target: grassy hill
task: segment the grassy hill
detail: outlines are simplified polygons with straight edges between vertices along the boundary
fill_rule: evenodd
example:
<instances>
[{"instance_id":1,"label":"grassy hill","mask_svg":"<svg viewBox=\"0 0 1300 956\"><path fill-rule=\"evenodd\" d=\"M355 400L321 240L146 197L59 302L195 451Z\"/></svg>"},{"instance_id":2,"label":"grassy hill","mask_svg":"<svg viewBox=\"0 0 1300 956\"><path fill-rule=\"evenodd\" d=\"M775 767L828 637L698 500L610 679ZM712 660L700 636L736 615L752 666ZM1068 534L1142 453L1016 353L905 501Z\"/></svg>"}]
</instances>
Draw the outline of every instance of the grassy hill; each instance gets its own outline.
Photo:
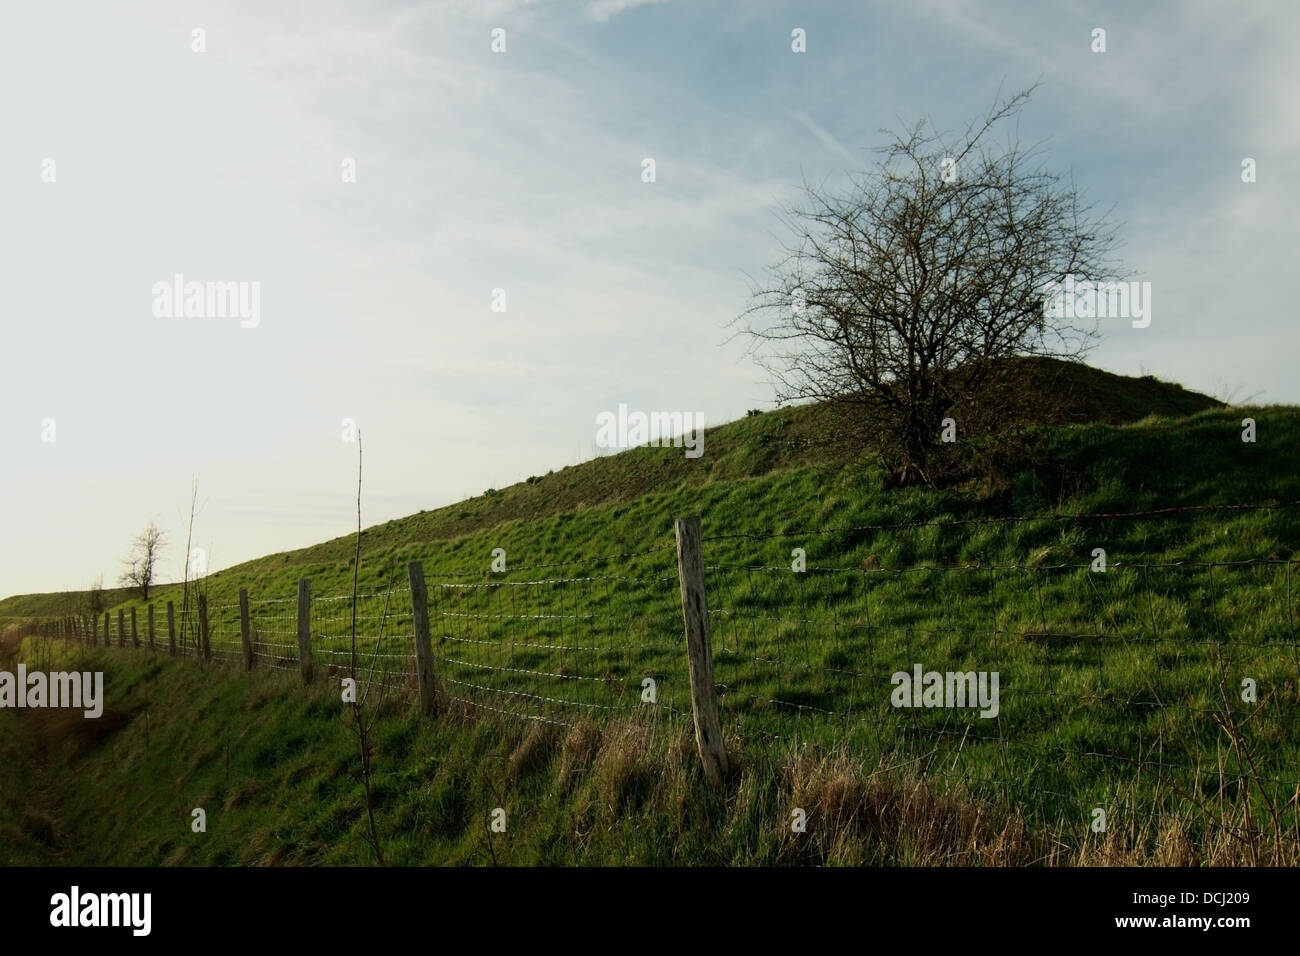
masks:
<instances>
[{"instance_id":1,"label":"grassy hill","mask_svg":"<svg viewBox=\"0 0 1300 956\"><path fill-rule=\"evenodd\" d=\"M1100 474L1080 440L1106 445L1110 453L1132 459L1143 439L1167 422L1222 407L1216 400L1155 379L1118 376L1088 366L1029 358L1015 364L1026 391L1050 390L1059 397L1044 428L1078 422L1117 425L1144 423L1137 433L1066 431L1048 437L1047 467L1027 468L1013 494L979 498L906 492L882 498L883 474L853 444L837 440L835 420L824 405L797 406L753 415L707 430L703 457L688 460L679 450L641 448L567 467L451 505L366 528L362 534L363 590L380 586L392 565L419 559L450 570L485 569L492 547L526 541L514 563L580 559L585 555L635 551L646 538L671 542L671 518L697 510L732 532L766 530L773 520L819 519L833 513L845 522L895 519L934 507L933 517L1002 513L1006 508L1045 508L1063 504L1062 487L1072 481L1082 491L1091 468L1094 488L1120 477ZM311 547L265 556L214 573L206 579L215 603L232 602L240 585L257 582L257 592L290 594L298 577L310 577L319 592L349 589L355 537L349 534ZM814 481L841 481L854 499L809 509L791 493L788 500L754 502L744 513L710 512L703 507L720 500L717 489L742 489L742 497L774 486L769 481L750 486L743 482L784 473ZM0 601L0 618L66 613L84 598L84 591L11 596ZM1153 478L1184 500L1231 500L1207 487L1220 461L1206 464L1199 487L1188 488L1158 460ZM106 590L110 609L135 603L125 589ZM160 601L176 598L180 585L162 585L155 590ZM1237 409L1214 420L1214 429L1251 412ZM1173 459L1197 444L1181 442ZM1220 490L1251 497L1246 487Z\"/></svg>"},{"instance_id":2,"label":"grassy hill","mask_svg":"<svg viewBox=\"0 0 1300 956\"><path fill-rule=\"evenodd\" d=\"M1295 546L1300 526L1300 408L1231 408L1165 383L1038 363L1023 372L1069 396L1003 488L887 489L883 470L834 434L834 419L816 405L752 415L707 432L704 458L689 461L676 449L636 449L364 530L359 609L362 659L377 681L409 689L410 617L405 564L419 560L429 581L437 673L449 701L443 718L422 720L394 696L382 709L377 751L381 837L393 862L1296 862L1300 697ZM83 822L80 835L35 827L54 846L108 846L99 862L335 862L368 860L354 779L356 745L342 725L335 683L302 691L293 672L293 596L300 577L312 581L312 642L320 661L341 665L350 623L352 536L230 567L205 578L216 648L238 648L237 589L250 590L260 665L253 675L142 651L28 644L13 653L82 655L110 672L115 721L101 739L79 743L57 728L39 728L51 786ZM702 514L716 679L734 772L724 796L705 788L692 754L671 519ZM1001 712L992 720L949 708L901 709L890 706L891 675L913 666L1001 674ZM174 820L198 802L223 808L221 838L191 840ZM0 617L61 612L66 597L33 595L0 601ZM514 824L503 841L484 830L485 812L507 804ZM129 814L107 810L134 779L166 783L136 792ZM797 806L815 822L804 839L792 836L787 820ZM493 548L506 549L507 573L490 571ZM1242 418L1256 419L1258 441L1241 441ZM1105 835L1089 829L1097 807L1111 820ZM642 700L645 679L656 681L655 707ZM794 548L805 552L807 571L792 571ZM158 588L154 601L177 600L176 588ZM1250 702L1239 691L1247 677L1259 692Z\"/></svg>"}]
</instances>

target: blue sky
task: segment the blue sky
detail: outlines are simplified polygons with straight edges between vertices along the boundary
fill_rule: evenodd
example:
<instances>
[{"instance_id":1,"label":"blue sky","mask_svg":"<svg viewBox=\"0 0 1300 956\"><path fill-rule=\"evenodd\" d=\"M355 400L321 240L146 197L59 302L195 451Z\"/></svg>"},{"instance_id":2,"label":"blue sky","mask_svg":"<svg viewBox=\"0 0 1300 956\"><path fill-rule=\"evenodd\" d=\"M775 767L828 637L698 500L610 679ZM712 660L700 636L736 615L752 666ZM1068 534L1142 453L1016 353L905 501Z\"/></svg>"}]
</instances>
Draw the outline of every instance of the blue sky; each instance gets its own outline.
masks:
<instances>
[{"instance_id":1,"label":"blue sky","mask_svg":"<svg viewBox=\"0 0 1300 956\"><path fill-rule=\"evenodd\" d=\"M1091 362L1120 373L1153 373L1203 391L1267 402L1300 403L1296 316L1282 281L1292 272L1300 210L1300 89L1292 59L1300 44L1300 15L1290 3L909 3L507 2L220 4L140 0L127 5L52 2L5 9L0 51L7 128L0 156L0 251L6 264L0 489L5 508L0 594L82 587L99 573L112 583L134 532L153 519L171 534L163 577L178 577L191 475L202 480L196 536L214 568L347 533L354 519L355 446L340 440L340 419L356 419L366 447L366 524L441 505L591 456L597 413L619 407L696 411L715 424L772 404L772 388L727 328L786 236L775 214L805 180L834 187L868 164L888 129L925 117L953 132L987 109L996 96L1042 81L1019 125L1121 227L1123 262L1154 290L1150 328L1111 323ZM253 329L228 319L160 318L151 313L151 286L178 273L197 280L261 282L261 322ZM1241 183L1242 157L1257 160L1258 182ZM1107 52L1090 52L1092 28L1107 30ZM790 52L791 29L806 30L807 53ZM356 159L357 182L341 182L343 158ZM506 53L490 51L492 29L506 30ZM643 158L655 158L656 182L641 182ZM490 311L494 288L506 290L506 312ZM206 53L191 50L193 29L206 30ZM41 182L45 159L55 159L56 181ZM57 441L40 440L51 417Z\"/></svg>"}]
</instances>

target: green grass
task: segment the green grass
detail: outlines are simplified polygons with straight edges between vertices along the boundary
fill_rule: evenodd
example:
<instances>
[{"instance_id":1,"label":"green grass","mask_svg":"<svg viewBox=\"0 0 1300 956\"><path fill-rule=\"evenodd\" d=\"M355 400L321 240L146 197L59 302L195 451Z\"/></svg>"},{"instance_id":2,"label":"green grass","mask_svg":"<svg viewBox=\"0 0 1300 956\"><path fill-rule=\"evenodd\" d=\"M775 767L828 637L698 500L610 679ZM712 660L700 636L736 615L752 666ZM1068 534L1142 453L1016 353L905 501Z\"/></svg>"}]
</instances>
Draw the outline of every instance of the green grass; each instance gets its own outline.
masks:
<instances>
[{"instance_id":1,"label":"green grass","mask_svg":"<svg viewBox=\"0 0 1300 956\"><path fill-rule=\"evenodd\" d=\"M1035 458L998 491L886 489L882 470L829 436L823 409L797 408L747 417L708 432L704 459L686 460L679 449L638 449L364 531L359 610L362 664L409 688L408 561L422 561L429 584L437 672L462 719L422 720L400 705L385 713L378 759L381 831L393 862L625 862L1294 862L1300 773L1298 509L1205 510L1136 519L1054 520L1049 516L1300 501L1300 409L1276 407L1210 409L1200 397L1144 380L1127 390L1094 375L1086 391L1119 422L1044 427ZM131 684L119 758L88 754L87 827L123 862L337 862L365 860L353 741L338 722L336 673L310 694L294 686L294 591L301 576L313 582L312 642L320 665L342 665L349 629L352 537L218 571L206 579L215 649L238 655L237 589L250 589L256 638L288 673L239 675L218 666L99 650L104 666ZM689 748L688 693L671 519L703 514L715 664L725 730L739 766L725 799L703 788ZM920 662L927 670L998 671L1002 712L992 721L961 710L891 708L889 676ZM99 821L94 807L131 767L135 779L174 782L175 806L142 794L143 822ZM154 824L200 799L224 808L231 843L161 836ZM58 613L60 597L28 596L0 601L0 617ZM784 822L799 800L819 808L814 838L793 840ZM510 804L511 838L490 844L483 823L488 808ZM158 708L153 752L140 742L139 707ZM1110 830L1102 837L1087 829L1095 807L1106 809ZM496 547L507 550L507 574L488 571ZM1245 416L1257 420L1258 442L1239 440ZM1257 682L1259 704L1240 699L1243 678ZM232 782L213 778L230 745ZM791 571L791 549L805 549L808 571ZM1107 572L1088 570L1096 547L1106 549ZM656 681L656 705L641 702L644 679ZM175 588L158 588L154 601L179 600Z\"/></svg>"}]
</instances>

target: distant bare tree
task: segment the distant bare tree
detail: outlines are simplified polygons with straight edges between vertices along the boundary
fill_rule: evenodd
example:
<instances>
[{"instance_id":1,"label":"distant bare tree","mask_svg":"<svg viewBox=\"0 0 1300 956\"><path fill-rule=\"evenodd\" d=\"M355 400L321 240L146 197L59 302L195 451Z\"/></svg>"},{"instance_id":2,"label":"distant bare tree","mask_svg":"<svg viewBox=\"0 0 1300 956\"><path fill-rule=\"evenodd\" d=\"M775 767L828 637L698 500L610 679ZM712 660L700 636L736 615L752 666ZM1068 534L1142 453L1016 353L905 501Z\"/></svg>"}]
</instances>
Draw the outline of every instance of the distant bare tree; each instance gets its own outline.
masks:
<instances>
[{"instance_id":1,"label":"distant bare tree","mask_svg":"<svg viewBox=\"0 0 1300 956\"><path fill-rule=\"evenodd\" d=\"M951 143L920 123L893 137L873 171L857 178L844 195L805 185L806 206L786 208L783 219L797 237L770 273L771 283L753 288L753 304L736 320L776 384L779 400L830 400L879 439L876 445L898 484L931 480L927 470L940 439L943 417L1009 390L987 388L1006 358L1023 354L1079 359L1090 345L1098 326L1050 316L1044 306L1044 289L1072 274L1078 282L1110 278L1115 235L1091 218L1071 180L1042 168L1036 147L1022 149L1016 134L997 150L987 144L996 125L1017 116L1032 88L998 103ZM982 420L997 421L996 409L982 407Z\"/></svg>"},{"instance_id":2,"label":"distant bare tree","mask_svg":"<svg viewBox=\"0 0 1300 956\"><path fill-rule=\"evenodd\" d=\"M118 582L138 591L143 600L148 600L149 590L155 579L158 561L164 544L164 532L152 522L134 539L131 552L124 561L126 568Z\"/></svg>"},{"instance_id":3,"label":"distant bare tree","mask_svg":"<svg viewBox=\"0 0 1300 956\"><path fill-rule=\"evenodd\" d=\"M91 620L98 621L99 617L107 608L108 602L103 586L103 578L100 574L91 583L89 589L80 596L78 611L83 618L88 628Z\"/></svg>"},{"instance_id":4,"label":"distant bare tree","mask_svg":"<svg viewBox=\"0 0 1300 956\"><path fill-rule=\"evenodd\" d=\"M88 613L96 617L107 608L108 603L103 586L103 576L99 575L91 584L86 596L86 609Z\"/></svg>"}]
</instances>

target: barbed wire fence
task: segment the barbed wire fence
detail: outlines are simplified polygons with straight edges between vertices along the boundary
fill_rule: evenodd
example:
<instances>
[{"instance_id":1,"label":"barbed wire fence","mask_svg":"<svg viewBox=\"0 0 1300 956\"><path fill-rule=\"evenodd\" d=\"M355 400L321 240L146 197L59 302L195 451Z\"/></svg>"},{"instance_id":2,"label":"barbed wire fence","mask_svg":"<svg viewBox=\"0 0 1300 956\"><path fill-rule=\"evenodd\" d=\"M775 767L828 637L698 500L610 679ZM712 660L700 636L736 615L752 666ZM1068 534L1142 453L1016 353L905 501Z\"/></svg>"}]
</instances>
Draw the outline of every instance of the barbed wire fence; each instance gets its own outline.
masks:
<instances>
[{"instance_id":1,"label":"barbed wire fence","mask_svg":"<svg viewBox=\"0 0 1300 956\"><path fill-rule=\"evenodd\" d=\"M1300 635L1296 627L1297 559L1274 552L1229 561L1106 559L1107 523L1167 521L1205 512L1284 511L1300 502L1167 508L1119 513L930 520L704 536L699 540L704 644L713 674L694 681L681 540L640 551L476 570L441 571L417 562L425 598L417 608L414 588L399 586L356 596L358 679L413 698L431 678L430 700L514 719L564 726L651 712L695 730L702 761L709 767L701 732L710 717L745 746L747 758L784 759L807 743L867 754L979 796L1007 800L1045 818L1127 806L1214 806L1244 795L1286 819L1285 839L1300 839L1300 705ZM0 620L41 634L303 673L304 679L350 673L353 595L312 596L304 583L299 597L267 597L197 608L198 640L177 642L173 607L142 638L120 609L99 619ZM1013 563L911 561L893 566L863 545L911 559L947 531L1034 522L1086 527L1100 550L1066 561L1047 548ZM419 666L421 640L427 642L428 679Z\"/></svg>"}]
</instances>

